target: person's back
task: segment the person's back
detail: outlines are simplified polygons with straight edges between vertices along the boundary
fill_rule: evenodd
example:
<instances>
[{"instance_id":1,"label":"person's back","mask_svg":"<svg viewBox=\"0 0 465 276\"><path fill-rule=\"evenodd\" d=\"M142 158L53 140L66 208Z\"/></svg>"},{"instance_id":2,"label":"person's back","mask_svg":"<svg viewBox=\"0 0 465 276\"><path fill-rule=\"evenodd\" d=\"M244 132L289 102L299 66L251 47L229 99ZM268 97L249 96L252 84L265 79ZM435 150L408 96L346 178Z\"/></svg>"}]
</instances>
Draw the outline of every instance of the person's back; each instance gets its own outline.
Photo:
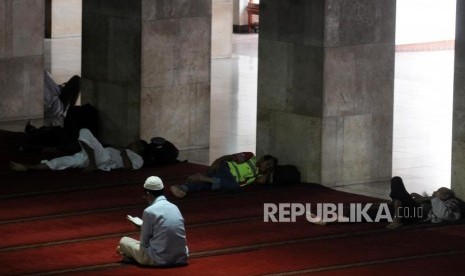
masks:
<instances>
[{"instance_id":1,"label":"person's back","mask_svg":"<svg viewBox=\"0 0 465 276\"><path fill-rule=\"evenodd\" d=\"M154 203L145 209L143 215L143 222L141 230L141 246L146 247L151 258L159 265L181 265L187 263L188 255L188 251L184 224L184 220L177 206L169 202L165 196L160 196L155 199Z\"/></svg>"}]
</instances>

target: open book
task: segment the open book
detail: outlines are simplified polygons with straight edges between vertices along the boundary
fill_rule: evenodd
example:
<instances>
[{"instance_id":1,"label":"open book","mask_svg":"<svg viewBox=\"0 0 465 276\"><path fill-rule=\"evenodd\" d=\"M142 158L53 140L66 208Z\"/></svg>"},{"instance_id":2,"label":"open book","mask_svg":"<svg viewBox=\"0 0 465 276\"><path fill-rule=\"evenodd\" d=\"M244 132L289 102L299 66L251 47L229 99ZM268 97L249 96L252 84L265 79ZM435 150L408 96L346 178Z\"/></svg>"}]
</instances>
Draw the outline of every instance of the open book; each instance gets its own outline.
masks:
<instances>
[{"instance_id":1,"label":"open book","mask_svg":"<svg viewBox=\"0 0 465 276\"><path fill-rule=\"evenodd\" d=\"M127 219L136 225L136 226L141 227L143 220L138 217L133 217L129 215L127 215Z\"/></svg>"}]
</instances>

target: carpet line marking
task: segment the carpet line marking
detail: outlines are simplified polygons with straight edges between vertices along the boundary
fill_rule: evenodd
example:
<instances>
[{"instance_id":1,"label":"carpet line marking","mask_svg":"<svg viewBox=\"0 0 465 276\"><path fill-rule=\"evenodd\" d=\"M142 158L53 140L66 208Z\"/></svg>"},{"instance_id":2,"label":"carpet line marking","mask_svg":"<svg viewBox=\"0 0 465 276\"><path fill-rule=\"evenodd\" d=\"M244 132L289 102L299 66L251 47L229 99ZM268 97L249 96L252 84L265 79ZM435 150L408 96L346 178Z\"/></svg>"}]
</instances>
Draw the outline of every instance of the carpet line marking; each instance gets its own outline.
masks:
<instances>
[{"instance_id":1,"label":"carpet line marking","mask_svg":"<svg viewBox=\"0 0 465 276\"><path fill-rule=\"evenodd\" d=\"M435 253L400 257L384 259L346 264L335 265L331 266L318 267L310 269L299 270L279 273L265 274L260 274L263 276L287 276L318 272L328 271L349 268L369 266L399 262L403 262L411 260L424 259L433 257L437 257L457 255L465 253L465 250L454 250L456 251L439 252ZM126 265L122 263L109 263L107 264L95 265L76 268L57 270L45 272L26 274L25 275L32 275L36 276L43 275L51 275L83 271L102 270L107 268L120 267ZM200 258L198 257L194 257L190 256L190 258ZM240 253L238 252L231 252L234 253Z\"/></svg>"},{"instance_id":2,"label":"carpet line marking","mask_svg":"<svg viewBox=\"0 0 465 276\"><path fill-rule=\"evenodd\" d=\"M44 247L49 246L62 245L76 243L86 241L105 239L109 238L127 236L131 235L135 235L139 233L139 231L133 231L129 232L121 232L103 235L64 240L25 245L0 248L0 252L5 252ZM245 217L247 218L232 219L198 223L190 225L185 225L189 227L196 228L205 226L226 224L238 222L250 221L252 220L261 219L261 217Z\"/></svg>"},{"instance_id":3,"label":"carpet line marking","mask_svg":"<svg viewBox=\"0 0 465 276\"><path fill-rule=\"evenodd\" d=\"M70 187L53 189L41 191L29 192L18 193L0 196L0 199L8 199L22 197L27 197L32 196L53 194L71 192L81 191L94 190L103 188L107 188L131 185L143 183L146 178L141 178L141 179L129 181L124 181L98 184L94 184L76 187ZM174 178L166 178L165 182L166 181L170 181L178 179L188 177L187 173L186 175L173 177ZM99 183L99 181L95 183Z\"/></svg>"},{"instance_id":4,"label":"carpet line marking","mask_svg":"<svg viewBox=\"0 0 465 276\"><path fill-rule=\"evenodd\" d=\"M12 247L0 248L0 252L5 252L16 251L26 249L30 249L59 245L63 245L82 242L89 241L104 239L116 237L126 236L138 234L140 232L138 231L131 231L133 232L117 233L109 234L105 235L88 237L82 238L71 239L59 241L54 241L30 245L26 245L16 246Z\"/></svg>"},{"instance_id":5,"label":"carpet line marking","mask_svg":"<svg viewBox=\"0 0 465 276\"><path fill-rule=\"evenodd\" d=\"M31 217L15 219L0 221L0 225L6 224L10 224L26 222L34 221L39 220L44 220L58 218L62 218L74 216L93 214L96 214L106 212L118 211L128 209L138 208L139 207L144 206L144 204L136 204L132 205L128 205L120 207L116 207L97 209L88 210L82 211L72 212L56 214L47 215Z\"/></svg>"},{"instance_id":6,"label":"carpet line marking","mask_svg":"<svg viewBox=\"0 0 465 276\"><path fill-rule=\"evenodd\" d=\"M190 256L205 256L227 254L231 251L235 252L257 250L263 248L274 247L282 245L294 244L300 242L306 242L326 240L360 236L368 234L380 234L394 231L391 229L384 228L359 232L332 234L330 235L304 238L262 243L257 244L223 248L196 252L191 252ZM119 236L139 234L139 231L131 231L133 232L118 233L82 238L34 244L10 247L0 248L0 252L14 251L18 250L43 247L55 245L62 245L85 241L97 240ZM245 221L249 219L252 220L259 217L250 217L248 218L244 218L228 220L222 220L210 222L206 222L190 225L190 227L201 227L204 225L215 225L227 224L233 222L239 222L243 219ZM425 230L439 228L445 224L422 224L418 225L406 226L395 231L403 231L421 229L427 229ZM459 225L464 223L462 223L453 225Z\"/></svg>"},{"instance_id":7,"label":"carpet line marking","mask_svg":"<svg viewBox=\"0 0 465 276\"><path fill-rule=\"evenodd\" d=\"M51 218L57 218L63 216L63 217L70 216L75 214L79 214L82 212L90 212L85 214L91 214L92 211L87 210L85 211L81 211L50 215L38 216L13 219L0 221L0 225L4 224L22 222L27 221L31 221L46 218L44 219ZM218 198L223 198L234 197L240 194L238 193L236 194L228 194L218 195L206 197L201 197L182 199L178 199L175 198L170 201L176 204L187 201L190 202L201 201ZM110 208L95 209L97 214L102 209L104 213L107 209L109 210L113 208L120 208L121 210L128 209L125 207L114 207ZM263 191L252 191L248 194L263 193ZM126 205L129 206L141 206L144 204L135 204L133 205ZM268 190L272 192L277 190ZM120 185L123 186L125 185ZM293 187L296 188L298 187ZM133 207L128 207L131 208ZM118 209L113 209L116 210Z\"/></svg>"},{"instance_id":8,"label":"carpet line marking","mask_svg":"<svg viewBox=\"0 0 465 276\"><path fill-rule=\"evenodd\" d=\"M74 272L79 272L95 270L102 270L107 268L111 268L123 266L125 264L119 263L110 263L108 264L103 264L99 265L87 266L83 267L66 269L43 272L36 273L24 274L25 275L36 276L45 275L49 275L64 274Z\"/></svg>"},{"instance_id":9,"label":"carpet line marking","mask_svg":"<svg viewBox=\"0 0 465 276\"><path fill-rule=\"evenodd\" d=\"M277 273L265 274L260 274L263 276L284 276L297 275L307 273L312 273L319 272L336 270L350 268L370 266L381 264L386 264L398 262L403 262L413 260L425 259L433 257L438 257L456 255L460 254L465 253L465 250L456 250L454 251L440 252L427 254L407 256L376 260L370 261L358 262L347 264L336 265L320 267L293 271Z\"/></svg>"}]
</instances>

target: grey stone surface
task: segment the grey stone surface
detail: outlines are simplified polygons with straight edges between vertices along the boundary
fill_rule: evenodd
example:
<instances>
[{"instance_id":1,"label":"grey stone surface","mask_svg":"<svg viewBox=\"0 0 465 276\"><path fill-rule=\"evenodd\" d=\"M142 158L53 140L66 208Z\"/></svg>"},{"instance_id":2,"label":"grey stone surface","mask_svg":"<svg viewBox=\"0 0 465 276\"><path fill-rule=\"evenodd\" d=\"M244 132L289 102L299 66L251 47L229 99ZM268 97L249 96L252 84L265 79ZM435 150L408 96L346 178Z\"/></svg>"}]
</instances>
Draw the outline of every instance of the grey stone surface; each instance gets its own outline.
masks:
<instances>
[{"instance_id":1,"label":"grey stone surface","mask_svg":"<svg viewBox=\"0 0 465 276\"><path fill-rule=\"evenodd\" d=\"M159 19L177 18L196 17L207 17L211 16L212 1L210 0L156 0L156 18ZM155 4L151 4L152 6Z\"/></svg>"},{"instance_id":2,"label":"grey stone surface","mask_svg":"<svg viewBox=\"0 0 465 276\"><path fill-rule=\"evenodd\" d=\"M317 182L330 186L348 185L389 180L392 166L392 124L393 106L395 1L334 0L322 1L286 1L266 0L261 3L258 90L257 153L271 152L287 161L295 163L303 171L304 181Z\"/></svg>"},{"instance_id":3,"label":"grey stone surface","mask_svg":"<svg viewBox=\"0 0 465 276\"><path fill-rule=\"evenodd\" d=\"M94 15L109 17L116 17L129 19L136 20L140 20L141 18L142 5L141 0L134 1L120 0L83 0L83 14L89 15L93 14Z\"/></svg>"},{"instance_id":4,"label":"grey stone surface","mask_svg":"<svg viewBox=\"0 0 465 276\"><path fill-rule=\"evenodd\" d=\"M2 88L0 92L2 99L0 106L0 120L4 121L11 120L39 118L43 117L43 60L42 56L32 56L25 58L0 59L0 85Z\"/></svg>"},{"instance_id":5,"label":"grey stone surface","mask_svg":"<svg viewBox=\"0 0 465 276\"><path fill-rule=\"evenodd\" d=\"M7 30L6 26L7 26L6 22L7 18L7 14L6 7L7 9L6 1L0 1L0 59L4 58L6 55L7 39Z\"/></svg>"},{"instance_id":6,"label":"grey stone surface","mask_svg":"<svg viewBox=\"0 0 465 276\"><path fill-rule=\"evenodd\" d=\"M395 12L396 0L327 0L325 10L326 19L325 28L325 46L332 47L343 45L371 43L389 42L395 40Z\"/></svg>"},{"instance_id":7,"label":"grey stone surface","mask_svg":"<svg viewBox=\"0 0 465 276\"><path fill-rule=\"evenodd\" d=\"M39 55L43 54L44 24L44 1L40 0L14 0L12 6L12 42L13 56L18 57L24 56Z\"/></svg>"},{"instance_id":8,"label":"grey stone surface","mask_svg":"<svg viewBox=\"0 0 465 276\"><path fill-rule=\"evenodd\" d=\"M259 120L257 134L257 155L261 156L265 154L270 154L277 157L280 164L293 164L298 165L301 172L302 179L309 182L320 183L321 157L320 146L321 140L321 118L317 118L290 113L263 109L258 108Z\"/></svg>"},{"instance_id":9,"label":"grey stone surface","mask_svg":"<svg viewBox=\"0 0 465 276\"><path fill-rule=\"evenodd\" d=\"M124 86L117 84L100 82L97 89L98 97L98 101L95 106L97 108L99 117L99 133L100 139L104 142L118 145L125 146L130 142L139 139L139 132L140 118L139 114L140 110L140 97L139 95L140 87L136 86Z\"/></svg>"},{"instance_id":10,"label":"grey stone surface","mask_svg":"<svg viewBox=\"0 0 465 276\"><path fill-rule=\"evenodd\" d=\"M453 123L452 127L453 131L452 136L452 162L451 185L453 189L460 198L465 198L465 68L455 66L454 92L453 109ZM465 49L456 49L456 51L463 51Z\"/></svg>"},{"instance_id":11,"label":"grey stone surface","mask_svg":"<svg viewBox=\"0 0 465 276\"><path fill-rule=\"evenodd\" d=\"M360 114L366 112L392 112L393 105L394 65L394 48L393 44L384 43L386 44L374 44L352 45L344 47L327 48L325 58L325 76L324 80L325 94L324 96L325 108L324 112L325 116L333 116L337 114Z\"/></svg>"},{"instance_id":12,"label":"grey stone surface","mask_svg":"<svg viewBox=\"0 0 465 276\"><path fill-rule=\"evenodd\" d=\"M83 100L98 104L101 115L100 124L105 130L105 137L109 143L125 141L136 136L140 136L146 139L156 136L161 136L187 148L199 144L207 147L209 137L206 133L209 126L210 61L211 51L210 45L211 33L211 1L175 1L139 0L137 1L102 1L98 3L84 2L90 5L83 8L83 62L82 66L83 84ZM122 112L125 101L129 110ZM124 14L124 10L129 10L128 15Z\"/></svg>"},{"instance_id":13,"label":"grey stone surface","mask_svg":"<svg viewBox=\"0 0 465 276\"><path fill-rule=\"evenodd\" d=\"M294 44L287 42L260 39L259 48L268 53L259 59L259 76L263 76L263 78L259 77L258 88L258 101L259 106L302 114L318 117L322 117L322 94L323 76L322 72L323 62L323 48L310 46L301 44ZM262 93L266 95L261 97Z\"/></svg>"},{"instance_id":14,"label":"grey stone surface","mask_svg":"<svg viewBox=\"0 0 465 276\"><path fill-rule=\"evenodd\" d=\"M0 104L0 121L5 121L23 119L31 119L43 117L43 72L44 68L43 53L44 15L44 2L40 0L9 0L0 2L0 96L2 100Z\"/></svg>"},{"instance_id":15,"label":"grey stone surface","mask_svg":"<svg viewBox=\"0 0 465 276\"><path fill-rule=\"evenodd\" d=\"M465 28L463 23L465 22L465 5L464 1L457 1L456 24L455 64L454 81L453 111L452 138L452 146L451 185L457 196L465 200Z\"/></svg>"},{"instance_id":16,"label":"grey stone surface","mask_svg":"<svg viewBox=\"0 0 465 276\"><path fill-rule=\"evenodd\" d=\"M142 87L167 86L174 84L174 73L175 55L174 46L177 40L178 24L175 20L162 20L158 21L144 21L142 27L143 36L142 37Z\"/></svg>"},{"instance_id":17,"label":"grey stone surface","mask_svg":"<svg viewBox=\"0 0 465 276\"><path fill-rule=\"evenodd\" d=\"M303 43L307 45L319 46L323 46L324 18L324 0L305 1L305 0L284 1L276 0L265 0L260 2L260 37L266 39L271 40L286 41L296 43Z\"/></svg>"},{"instance_id":18,"label":"grey stone surface","mask_svg":"<svg viewBox=\"0 0 465 276\"><path fill-rule=\"evenodd\" d=\"M293 45L286 42L276 41L260 38L259 43L258 76L258 93L257 100L259 108L264 108L278 110L286 110L286 97L287 93L290 89L289 76L290 75L289 70L291 66L291 58L289 55Z\"/></svg>"},{"instance_id":19,"label":"grey stone surface","mask_svg":"<svg viewBox=\"0 0 465 276\"><path fill-rule=\"evenodd\" d=\"M171 141L180 148L199 146L206 146L209 142L210 88L208 84L188 84L168 87L161 87L143 88L142 92L141 109L145 111L141 115L141 134L144 139L148 139L155 136L161 136Z\"/></svg>"},{"instance_id":20,"label":"grey stone surface","mask_svg":"<svg viewBox=\"0 0 465 276\"><path fill-rule=\"evenodd\" d=\"M81 66L82 74L82 78L87 78L95 80L108 80L109 63L108 56L108 50L109 46L108 33L110 32L109 19L106 17L93 14L89 14L85 12L86 3L91 1L84 1L83 10L82 37L82 62ZM86 90L83 90L82 92L84 99L86 96Z\"/></svg>"}]
</instances>

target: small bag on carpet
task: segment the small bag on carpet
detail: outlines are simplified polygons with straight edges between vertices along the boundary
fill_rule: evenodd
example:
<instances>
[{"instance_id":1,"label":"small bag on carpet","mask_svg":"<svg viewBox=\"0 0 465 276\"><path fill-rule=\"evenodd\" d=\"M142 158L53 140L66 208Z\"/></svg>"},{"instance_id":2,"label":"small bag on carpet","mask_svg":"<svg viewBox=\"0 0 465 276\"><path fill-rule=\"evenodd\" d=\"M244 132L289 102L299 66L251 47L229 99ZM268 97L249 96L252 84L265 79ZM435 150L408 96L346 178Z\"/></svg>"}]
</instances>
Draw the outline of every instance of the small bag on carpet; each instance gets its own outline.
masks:
<instances>
[{"instance_id":1,"label":"small bag on carpet","mask_svg":"<svg viewBox=\"0 0 465 276\"><path fill-rule=\"evenodd\" d=\"M145 159L145 163L148 165L165 165L180 162L176 159L178 158L179 151L174 144L167 140L161 137L153 137L147 147Z\"/></svg>"},{"instance_id":2,"label":"small bag on carpet","mask_svg":"<svg viewBox=\"0 0 465 276\"><path fill-rule=\"evenodd\" d=\"M296 184L300 183L301 179L300 178L300 172L296 166L294 165L278 165L274 170L273 175L273 179L272 183L275 185L287 185Z\"/></svg>"}]
</instances>

